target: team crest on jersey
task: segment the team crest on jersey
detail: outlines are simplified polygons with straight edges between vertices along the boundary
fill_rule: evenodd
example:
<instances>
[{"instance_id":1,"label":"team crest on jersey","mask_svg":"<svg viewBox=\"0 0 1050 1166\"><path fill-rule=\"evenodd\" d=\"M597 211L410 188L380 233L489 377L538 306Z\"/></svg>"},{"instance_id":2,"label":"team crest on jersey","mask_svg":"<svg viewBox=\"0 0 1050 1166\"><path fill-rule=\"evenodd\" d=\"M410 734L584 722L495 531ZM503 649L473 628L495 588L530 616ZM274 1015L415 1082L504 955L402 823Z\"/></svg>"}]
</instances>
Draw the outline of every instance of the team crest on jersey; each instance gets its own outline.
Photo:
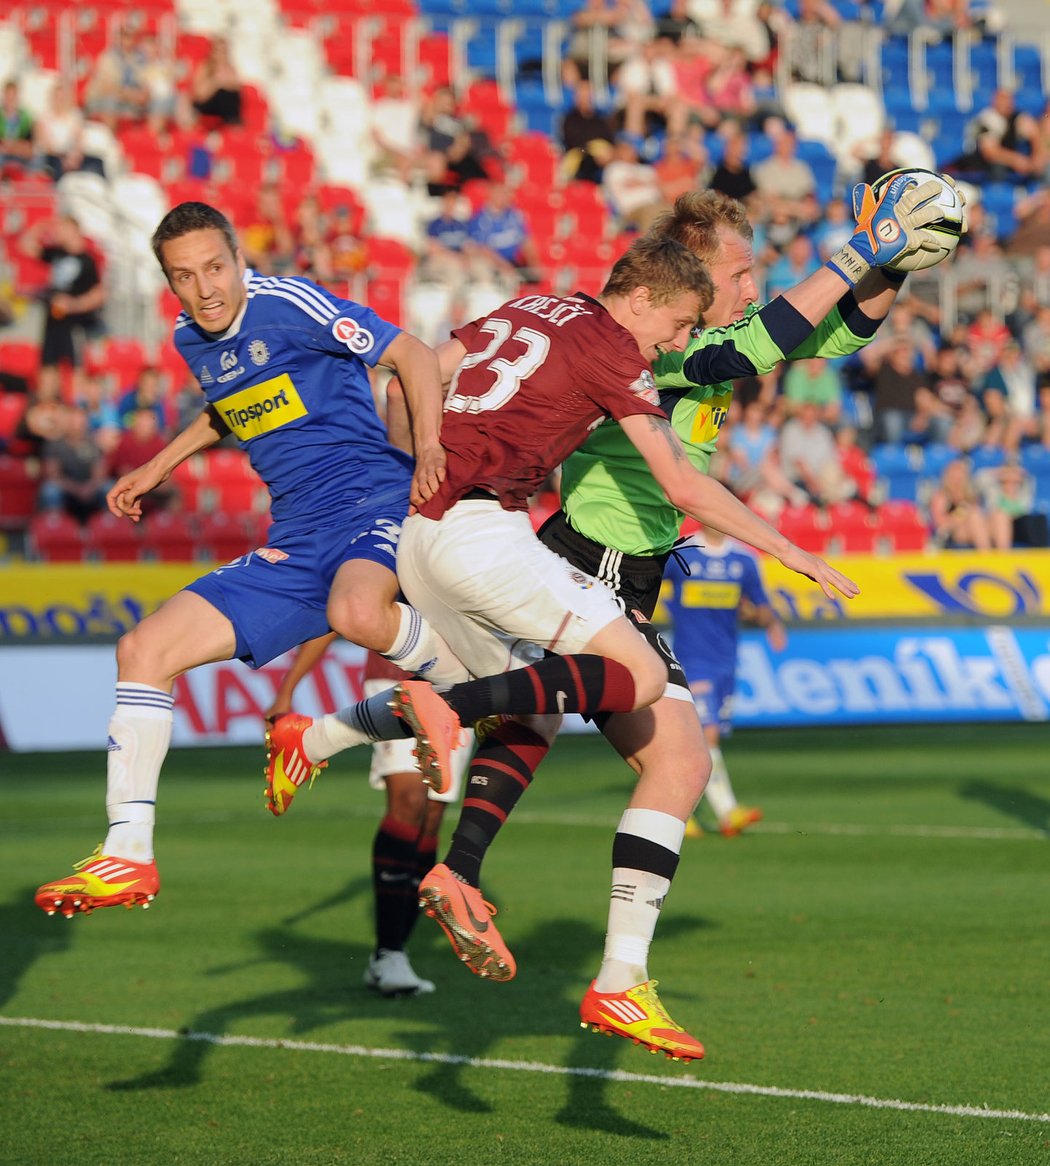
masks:
<instances>
[{"instance_id":1,"label":"team crest on jersey","mask_svg":"<svg viewBox=\"0 0 1050 1166\"><path fill-rule=\"evenodd\" d=\"M224 372L217 378L220 384L226 383L244 372L244 366L239 364L238 358L235 352L229 350L221 352L220 361L220 365Z\"/></svg>"},{"instance_id":2,"label":"team crest on jersey","mask_svg":"<svg viewBox=\"0 0 1050 1166\"><path fill-rule=\"evenodd\" d=\"M214 378L205 364L200 370L199 381L202 386L207 385L214 384Z\"/></svg>"},{"instance_id":3,"label":"team crest on jersey","mask_svg":"<svg viewBox=\"0 0 1050 1166\"><path fill-rule=\"evenodd\" d=\"M652 372L646 368L640 374L638 378L629 386L631 390L649 403L655 405L659 405L659 397Z\"/></svg>"},{"instance_id":4,"label":"team crest on jersey","mask_svg":"<svg viewBox=\"0 0 1050 1166\"><path fill-rule=\"evenodd\" d=\"M255 554L259 557L272 564L276 564L289 558L288 554L276 548L268 547L264 547L255 549Z\"/></svg>"},{"instance_id":5,"label":"team crest on jersey","mask_svg":"<svg viewBox=\"0 0 1050 1166\"><path fill-rule=\"evenodd\" d=\"M249 343L249 357L254 365L261 366L267 363L270 358L270 351L264 341L257 339Z\"/></svg>"},{"instance_id":6,"label":"team crest on jersey","mask_svg":"<svg viewBox=\"0 0 1050 1166\"><path fill-rule=\"evenodd\" d=\"M345 345L352 352L358 355L368 352L374 345L375 339L372 333L350 318L343 316L334 321L332 325L332 332L336 339Z\"/></svg>"},{"instance_id":7,"label":"team crest on jersey","mask_svg":"<svg viewBox=\"0 0 1050 1166\"><path fill-rule=\"evenodd\" d=\"M592 578L577 571L572 571L569 578L581 588L585 590L593 587L594 581Z\"/></svg>"},{"instance_id":8,"label":"team crest on jersey","mask_svg":"<svg viewBox=\"0 0 1050 1166\"><path fill-rule=\"evenodd\" d=\"M281 375L247 388L213 404L230 430L243 442L281 427L290 422L306 415L308 411L288 374Z\"/></svg>"}]
</instances>

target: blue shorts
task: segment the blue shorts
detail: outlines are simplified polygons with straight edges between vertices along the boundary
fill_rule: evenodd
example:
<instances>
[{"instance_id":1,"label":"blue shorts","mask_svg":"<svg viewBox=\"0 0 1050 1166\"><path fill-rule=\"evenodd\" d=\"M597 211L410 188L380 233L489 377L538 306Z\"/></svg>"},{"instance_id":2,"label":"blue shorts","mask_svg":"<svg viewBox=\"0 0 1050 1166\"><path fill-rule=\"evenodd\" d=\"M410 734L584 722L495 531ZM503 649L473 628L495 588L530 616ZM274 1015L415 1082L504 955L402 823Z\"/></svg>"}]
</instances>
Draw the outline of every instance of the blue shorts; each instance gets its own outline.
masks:
<instances>
[{"instance_id":1,"label":"blue shorts","mask_svg":"<svg viewBox=\"0 0 1050 1166\"><path fill-rule=\"evenodd\" d=\"M720 673L693 674L690 684L690 689L699 718L704 726L717 725L721 735L728 735L731 731L732 700L735 687L735 677L733 673L719 672Z\"/></svg>"},{"instance_id":2,"label":"blue shorts","mask_svg":"<svg viewBox=\"0 0 1050 1166\"><path fill-rule=\"evenodd\" d=\"M199 578L185 588L203 597L230 620L237 636L234 656L256 669L307 640L330 632L326 611L329 593L338 569L347 561L366 560L378 563L396 574L396 553L401 524L408 510L407 488L370 499L339 522L309 532L299 531L282 535L276 527L270 534L274 541Z\"/></svg>"}]
</instances>

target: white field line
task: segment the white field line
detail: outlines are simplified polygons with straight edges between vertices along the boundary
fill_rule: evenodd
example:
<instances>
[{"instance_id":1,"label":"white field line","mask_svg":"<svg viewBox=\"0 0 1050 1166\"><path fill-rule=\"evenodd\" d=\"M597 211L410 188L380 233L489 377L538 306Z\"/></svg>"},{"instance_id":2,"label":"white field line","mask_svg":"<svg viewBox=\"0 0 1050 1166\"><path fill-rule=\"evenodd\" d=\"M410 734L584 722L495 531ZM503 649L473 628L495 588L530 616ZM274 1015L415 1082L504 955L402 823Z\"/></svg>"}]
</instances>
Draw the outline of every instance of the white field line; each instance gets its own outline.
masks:
<instances>
[{"instance_id":1,"label":"white field line","mask_svg":"<svg viewBox=\"0 0 1050 1166\"><path fill-rule=\"evenodd\" d=\"M912 825L897 824L871 825L843 823L814 823L798 824L769 821L763 821L747 829L749 834L873 837L1013 841L1050 841L1050 830L1033 827L1004 827ZM516 823L574 828L616 829L619 816L550 813L521 810L514 813L513 819ZM179 825L221 823L243 819L240 811L217 810L169 814L164 821ZM62 828L99 828L100 816L73 819L54 819L48 824ZM340 808L339 816L376 819L376 811L370 807ZM11 824L21 831L26 823ZM4 834L4 826L0 823L0 835Z\"/></svg>"},{"instance_id":2,"label":"white field line","mask_svg":"<svg viewBox=\"0 0 1050 1166\"><path fill-rule=\"evenodd\" d=\"M273 1038L260 1038L200 1032L183 1032L165 1029L0 1016L0 1026L42 1029L98 1035L132 1036L149 1039L198 1041L218 1046L285 1050L385 1060L467 1066L473 1068L580 1077L627 1083L819 1102L869 1108L976 1118L1050 1123L1050 1113L1030 1113L1018 1110L993 1109L985 1106L932 1104L816 1090L795 1089L739 1083L705 1081L690 1077L672 1077L593 1068L559 1066L546 1063L460 1056L456 1055Z\"/></svg>"}]
</instances>

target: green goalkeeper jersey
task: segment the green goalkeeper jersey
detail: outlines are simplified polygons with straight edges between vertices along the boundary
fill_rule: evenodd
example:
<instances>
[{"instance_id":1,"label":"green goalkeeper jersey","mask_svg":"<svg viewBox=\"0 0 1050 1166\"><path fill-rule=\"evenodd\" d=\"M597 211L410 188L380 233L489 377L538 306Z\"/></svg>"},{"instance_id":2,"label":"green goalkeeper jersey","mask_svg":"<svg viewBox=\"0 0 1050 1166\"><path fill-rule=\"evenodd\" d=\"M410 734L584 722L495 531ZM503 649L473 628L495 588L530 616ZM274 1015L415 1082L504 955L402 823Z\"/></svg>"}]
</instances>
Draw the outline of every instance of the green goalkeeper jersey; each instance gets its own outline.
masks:
<instances>
[{"instance_id":1,"label":"green goalkeeper jersey","mask_svg":"<svg viewBox=\"0 0 1050 1166\"><path fill-rule=\"evenodd\" d=\"M741 320L726 327L705 329L692 339L684 352L663 354L653 365L662 405L695 468L706 473L732 398L734 378L766 374L782 360L816 356L835 357L852 353L870 341L878 324L863 314L849 292L814 330L791 306L778 299L761 308L753 304ZM561 503L571 526L590 539L630 555L653 556L669 552L676 540L684 515L670 503L639 452L616 422L606 420L562 466Z\"/></svg>"}]
</instances>

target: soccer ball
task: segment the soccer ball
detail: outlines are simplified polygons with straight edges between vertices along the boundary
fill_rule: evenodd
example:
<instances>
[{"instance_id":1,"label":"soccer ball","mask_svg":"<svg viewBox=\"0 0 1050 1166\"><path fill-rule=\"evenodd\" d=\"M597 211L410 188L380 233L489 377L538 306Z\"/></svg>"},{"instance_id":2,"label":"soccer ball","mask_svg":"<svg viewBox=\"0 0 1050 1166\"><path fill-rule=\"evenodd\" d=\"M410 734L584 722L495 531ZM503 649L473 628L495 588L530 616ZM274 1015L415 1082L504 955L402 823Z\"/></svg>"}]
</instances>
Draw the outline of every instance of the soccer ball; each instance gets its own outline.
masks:
<instances>
[{"instance_id":1,"label":"soccer ball","mask_svg":"<svg viewBox=\"0 0 1050 1166\"><path fill-rule=\"evenodd\" d=\"M942 216L921 229L926 237L939 245L937 250L924 249L903 253L887 265L898 271L915 271L932 267L953 253L965 228L964 208L965 199L961 192L941 175L935 172L920 168L894 170L883 175L872 184L872 191L877 199L888 184L903 174L917 186L934 179L940 186L937 202L942 211Z\"/></svg>"}]
</instances>

